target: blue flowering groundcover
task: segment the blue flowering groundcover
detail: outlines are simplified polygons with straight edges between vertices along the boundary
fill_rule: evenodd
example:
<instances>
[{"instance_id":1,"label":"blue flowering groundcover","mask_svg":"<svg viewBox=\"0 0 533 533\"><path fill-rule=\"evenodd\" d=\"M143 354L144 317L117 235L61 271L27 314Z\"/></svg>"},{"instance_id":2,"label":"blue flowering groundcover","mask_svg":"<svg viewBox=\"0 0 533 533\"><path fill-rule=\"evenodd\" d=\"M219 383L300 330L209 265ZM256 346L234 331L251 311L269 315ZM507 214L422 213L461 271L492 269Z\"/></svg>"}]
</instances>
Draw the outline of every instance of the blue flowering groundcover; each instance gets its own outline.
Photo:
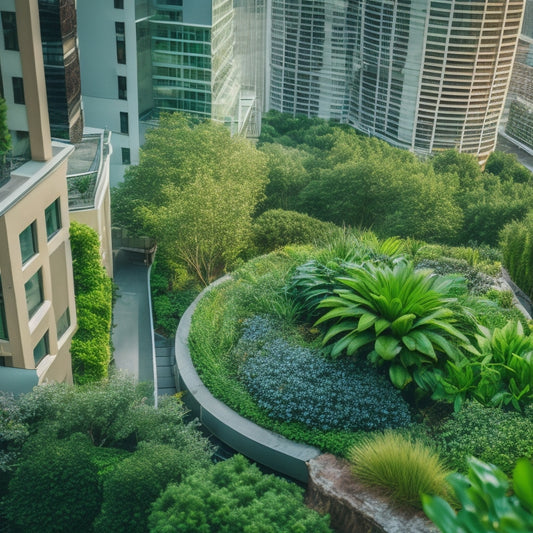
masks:
<instances>
[{"instance_id":1,"label":"blue flowering groundcover","mask_svg":"<svg viewBox=\"0 0 533 533\"><path fill-rule=\"evenodd\" d=\"M408 405L386 377L364 360L347 359L334 361L327 359L316 349L299 346L286 340L279 335L280 327L272 319L262 316L256 316L245 321L242 336L236 348L244 362L241 371L241 379L258 405L266 410L271 417L284 421L300 422L312 427L326 431L330 430L367 431L409 426L412 422Z\"/></svg>"}]
</instances>

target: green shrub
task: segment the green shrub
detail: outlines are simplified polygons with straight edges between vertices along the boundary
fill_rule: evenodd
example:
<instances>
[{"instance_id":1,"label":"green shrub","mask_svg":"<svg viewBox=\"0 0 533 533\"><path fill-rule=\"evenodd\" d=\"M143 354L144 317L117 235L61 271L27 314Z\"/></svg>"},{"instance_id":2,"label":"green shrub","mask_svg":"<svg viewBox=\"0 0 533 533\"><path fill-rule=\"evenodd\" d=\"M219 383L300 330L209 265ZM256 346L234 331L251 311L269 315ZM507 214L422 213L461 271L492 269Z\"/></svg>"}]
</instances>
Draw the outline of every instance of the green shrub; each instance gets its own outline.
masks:
<instances>
[{"instance_id":1,"label":"green shrub","mask_svg":"<svg viewBox=\"0 0 533 533\"><path fill-rule=\"evenodd\" d=\"M179 482L185 476L205 467L209 464L209 458L205 456L199 456L186 449L178 450L170 446L150 443L142 443L137 451L117 465L104 479L103 486L103 501L101 511L95 522L95 532L107 533L113 531L126 531L130 533L145 533L147 529L147 521L151 505L170 482Z\"/></svg>"},{"instance_id":2,"label":"green shrub","mask_svg":"<svg viewBox=\"0 0 533 533\"><path fill-rule=\"evenodd\" d=\"M91 458L93 448L87 437L76 435L67 440L39 441L38 445L30 442L28 447L31 452L24 454L10 484L5 510L13 531L28 532L32 531L47 532L92 532L92 523L100 508L101 502L101 492L98 481L97 468Z\"/></svg>"},{"instance_id":3,"label":"green shrub","mask_svg":"<svg viewBox=\"0 0 533 533\"><path fill-rule=\"evenodd\" d=\"M438 526L442 533L454 533L458 532L471 533L523 533L533 530L533 467L528 460L520 460L513 473L513 487L515 494L509 496L509 483L506 475L493 465L487 464L473 457L469 461L468 479L459 474L451 474L448 479L462 508L456 513L443 498L423 495L423 508L430 519Z\"/></svg>"},{"instance_id":4,"label":"green shrub","mask_svg":"<svg viewBox=\"0 0 533 533\"><path fill-rule=\"evenodd\" d=\"M73 338L71 349L73 375L75 383L85 383L100 380L107 377L111 351L112 283L101 263L99 238L97 233L89 227L73 221L70 226L70 237L73 260L73 269L78 321L78 329Z\"/></svg>"},{"instance_id":5,"label":"green shrub","mask_svg":"<svg viewBox=\"0 0 533 533\"><path fill-rule=\"evenodd\" d=\"M88 436L94 445L109 447L115 446L133 450L140 441L149 441L179 447L184 446L195 450L200 455L211 454L206 440L195 429L195 424L184 423L184 418L187 411L179 400L173 397L162 399L158 410L150 404L153 394L151 384L142 383L138 384L129 376L114 373L108 381L88 384L80 386L71 386L64 384L49 384L36 387L31 393L21 396L17 402L20 413L19 419L30 426L34 431L45 427L59 438L66 438L75 433L82 433Z\"/></svg>"},{"instance_id":6,"label":"green shrub","mask_svg":"<svg viewBox=\"0 0 533 533\"><path fill-rule=\"evenodd\" d=\"M509 475L520 457L533 458L533 416L528 417L515 412L510 412L497 408L485 407L474 401L469 401L464 404L462 409L440 425L436 427L433 438L447 464L453 469L463 473L467 472L467 457L475 456L482 460L496 465Z\"/></svg>"},{"instance_id":7,"label":"green shrub","mask_svg":"<svg viewBox=\"0 0 533 533\"><path fill-rule=\"evenodd\" d=\"M315 324L334 321L324 336L324 343L331 341L331 356L336 357L344 353L351 356L361 349L370 347L369 360L375 364L387 364L392 384L402 389L414 379L418 387L425 390L429 387L426 376L433 367L443 364L442 360L460 358L459 350L449 341L467 342L467 338L454 327L454 314L446 305L451 301L446 296L453 284L453 280L432 276L420 271L415 271L413 265L402 260L393 267L369 265L347 267L345 276L336 278L345 288L335 290L336 295L322 300L318 307L329 309Z\"/></svg>"},{"instance_id":8,"label":"green shrub","mask_svg":"<svg viewBox=\"0 0 533 533\"><path fill-rule=\"evenodd\" d=\"M170 485L155 503L149 521L150 533L159 533L174 531L195 533L199 532L252 531L271 533L307 532L311 533L328 532L329 516L322 517L306 507L303 502L303 489L273 475L263 475L255 465L250 465L244 457L236 456L228 460L214 465L209 471L193 474L178 485Z\"/></svg>"},{"instance_id":9,"label":"green shrub","mask_svg":"<svg viewBox=\"0 0 533 533\"><path fill-rule=\"evenodd\" d=\"M448 495L448 486L445 480L448 473L437 453L421 442L391 431L381 434L377 434L367 437L350 449L347 456L352 466L352 472L357 478L366 483L380 488L390 495L398 503L411 505L421 507L420 497L421 493L443 496Z\"/></svg>"},{"instance_id":10,"label":"green shrub","mask_svg":"<svg viewBox=\"0 0 533 533\"><path fill-rule=\"evenodd\" d=\"M258 254L262 254L267 253L288 244L305 244L318 242L322 239L336 227L332 224L324 222L304 214L293 211L288 211L281 209L274 209L262 213L258 218L254 220L252 227L253 237L253 243Z\"/></svg>"},{"instance_id":11,"label":"green shrub","mask_svg":"<svg viewBox=\"0 0 533 533\"><path fill-rule=\"evenodd\" d=\"M531 298L533 298L533 212L530 212L524 220L520 221L516 220L506 225L501 232L500 237L500 244L503 254L503 261L505 266L514 282Z\"/></svg>"}]
</instances>

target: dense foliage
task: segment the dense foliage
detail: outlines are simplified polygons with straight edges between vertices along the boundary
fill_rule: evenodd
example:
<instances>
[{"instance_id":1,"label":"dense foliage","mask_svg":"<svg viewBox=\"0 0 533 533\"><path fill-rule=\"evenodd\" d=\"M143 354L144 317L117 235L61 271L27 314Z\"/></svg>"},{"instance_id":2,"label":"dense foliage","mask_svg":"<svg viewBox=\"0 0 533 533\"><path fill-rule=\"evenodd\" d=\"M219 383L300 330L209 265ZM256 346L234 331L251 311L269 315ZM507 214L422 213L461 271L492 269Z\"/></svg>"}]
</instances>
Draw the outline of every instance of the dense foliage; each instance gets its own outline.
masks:
<instances>
[{"instance_id":1,"label":"dense foliage","mask_svg":"<svg viewBox=\"0 0 533 533\"><path fill-rule=\"evenodd\" d=\"M93 520L105 531L131 531L146 518L149 507L170 480L178 481L183 474L208 466L212 450L207 440L200 435L195 425L184 423L185 409L175 397L162 400L157 410L149 403L152 392L146 384L137 385L129 378L115 374L108 381L75 386L60 384L41 385L28 394L16 398L1 393L0 446L2 453L2 484L0 488L0 522L13 531L39 531L44 533L62 531L93 532Z\"/></svg>"},{"instance_id":2,"label":"dense foliage","mask_svg":"<svg viewBox=\"0 0 533 533\"><path fill-rule=\"evenodd\" d=\"M184 447L176 448L168 445L146 442L140 444L136 452L122 461L112 472L103 476L103 501L101 511L95 523L95 532L106 533L112 531L120 532L143 533L147 532L147 523L151 505L170 482L177 483L186 475L201 471L200 476L205 476L204 470L209 464L206 456L196 454L194 449Z\"/></svg>"},{"instance_id":3,"label":"dense foliage","mask_svg":"<svg viewBox=\"0 0 533 533\"><path fill-rule=\"evenodd\" d=\"M498 231L511 221L523 219L533 204L533 180L531 172L518 163L514 155L498 153L492 154L483 172L474 157L451 150L439 154L424 163L407 151L391 147L383 141L358 134L355 130L318 119L298 118L271 111L264 115L260 146L269 158L270 182L267 188L265 207L298 210L314 217L341 225L371 228L383 237L392 235L409 236L434 242L498 244Z\"/></svg>"},{"instance_id":4,"label":"dense foliage","mask_svg":"<svg viewBox=\"0 0 533 533\"><path fill-rule=\"evenodd\" d=\"M447 464L453 469L463 473L467 472L467 460L469 456L474 456L486 462L498 465L505 473L510 474L518 459L522 457L533 459L533 408L528 408L526 416L516 412L505 411L499 408L485 407L475 401L468 401L459 412L453 413L451 417L435 427L433 431L433 438Z\"/></svg>"},{"instance_id":5,"label":"dense foliage","mask_svg":"<svg viewBox=\"0 0 533 533\"><path fill-rule=\"evenodd\" d=\"M263 317L256 316L246 322L242 335L236 349L238 358L246 358L242 368L242 378L245 385L261 408L265 408L271 417L286 421L296 421L325 431L333 429L350 431L361 430L365 431L406 426L412 422L407 404L386 378L367 365L326 360L315 350L298 346L280 338L276 324Z\"/></svg>"},{"instance_id":6,"label":"dense foliage","mask_svg":"<svg viewBox=\"0 0 533 533\"><path fill-rule=\"evenodd\" d=\"M533 211L522 221L515 220L504 227L501 233L501 245L504 264L512 278L521 289L533 300Z\"/></svg>"},{"instance_id":7,"label":"dense foliage","mask_svg":"<svg viewBox=\"0 0 533 533\"><path fill-rule=\"evenodd\" d=\"M70 227L70 239L72 252L74 281L78 328L73 338L71 348L73 377L76 383L84 383L100 380L107 377L111 353L112 283L101 263L100 252L100 241L97 233L88 226L72 221Z\"/></svg>"},{"instance_id":8,"label":"dense foliage","mask_svg":"<svg viewBox=\"0 0 533 533\"><path fill-rule=\"evenodd\" d=\"M256 466L250 465L244 457L236 456L231 459L217 464L207 472L199 472L187 478L179 485L170 485L156 502L149 520L151 533L177 532L204 533L216 532L227 533L239 531L247 532L278 533L301 532L318 533L331 531L328 526L329 517L320 517L316 512L306 508L303 504L303 489L286 481L272 475L263 475Z\"/></svg>"},{"instance_id":9,"label":"dense foliage","mask_svg":"<svg viewBox=\"0 0 533 533\"><path fill-rule=\"evenodd\" d=\"M509 494L509 481L503 472L493 465L485 463L473 457L469 461L468 478L460 474L451 474L448 479L461 508L456 512L442 497L423 495L423 510L437 525L442 533L455 533L459 531L466 533L521 533L533 530L533 467L529 461L524 459L518 463L513 473L512 485L514 494Z\"/></svg>"},{"instance_id":10,"label":"dense foliage","mask_svg":"<svg viewBox=\"0 0 533 533\"><path fill-rule=\"evenodd\" d=\"M158 257L152 266L150 280L154 326L156 331L167 337L174 337L181 316L199 293L200 289L187 273L183 267L165 258L160 259L158 253Z\"/></svg>"},{"instance_id":11,"label":"dense foliage","mask_svg":"<svg viewBox=\"0 0 533 533\"><path fill-rule=\"evenodd\" d=\"M113 222L135 233L143 233L155 238L164 255L183 264L192 275L205 284L219 276L222 271L234 262L239 255L249 244L252 216L257 204L262 198L267 176L266 158L247 140L239 136L231 137L229 132L223 125L208 121L196 123L179 114L161 115L158 127L147 132L138 166L129 167L124 180L113 193Z\"/></svg>"},{"instance_id":12,"label":"dense foliage","mask_svg":"<svg viewBox=\"0 0 533 533\"><path fill-rule=\"evenodd\" d=\"M27 532L31 531L56 532L88 531L91 523L99 512L102 498L98 480L98 470L92 459L93 447L87 437L74 434L70 438L62 440L34 439L38 442L28 442L21 457L19 466L16 470L9 485L9 493L5 503L6 517L14 531Z\"/></svg>"}]
</instances>

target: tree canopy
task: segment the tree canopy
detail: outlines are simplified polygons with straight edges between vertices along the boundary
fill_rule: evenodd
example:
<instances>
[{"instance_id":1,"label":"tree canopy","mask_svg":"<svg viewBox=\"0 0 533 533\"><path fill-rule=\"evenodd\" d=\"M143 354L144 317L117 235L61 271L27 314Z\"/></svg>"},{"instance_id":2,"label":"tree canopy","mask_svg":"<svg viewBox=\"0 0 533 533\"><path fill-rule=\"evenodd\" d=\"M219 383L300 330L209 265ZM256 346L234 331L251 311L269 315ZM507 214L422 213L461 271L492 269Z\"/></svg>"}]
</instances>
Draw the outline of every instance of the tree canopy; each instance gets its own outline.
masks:
<instances>
[{"instance_id":1,"label":"tree canopy","mask_svg":"<svg viewBox=\"0 0 533 533\"><path fill-rule=\"evenodd\" d=\"M144 233L154 237L168 256L180 261L206 285L235 260L250 240L252 215L257 204L262 198L267 179L266 157L244 138L231 136L224 126L210 121L195 123L186 117L178 114L162 116L158 127L148 132L146 142L141 152L140 164L129 169L123 181L114 192L113 205L114 222L137 234Z\"/></svg>"}]
</instances>

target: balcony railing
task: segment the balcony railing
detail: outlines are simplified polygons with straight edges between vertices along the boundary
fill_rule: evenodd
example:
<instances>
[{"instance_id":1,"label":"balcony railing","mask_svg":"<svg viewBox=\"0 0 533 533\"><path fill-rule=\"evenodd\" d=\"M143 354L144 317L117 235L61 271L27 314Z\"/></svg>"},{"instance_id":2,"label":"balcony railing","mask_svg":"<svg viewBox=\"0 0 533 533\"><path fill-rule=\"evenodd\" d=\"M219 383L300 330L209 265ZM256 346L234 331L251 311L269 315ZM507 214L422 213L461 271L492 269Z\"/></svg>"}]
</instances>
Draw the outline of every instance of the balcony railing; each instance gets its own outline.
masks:
<instances>
[{"instance_id":1,"label":"balcony railing","mask_svg":"<svg viewBox=\"0 0 533 533\"><path fill-rule=\"evenodd\" d=\"M109 152L109 132L105 131L100 134L95 135L99 138L95 156L87 171L82 173L67 175L67 181L69 201L69 209L73 210L88 209L94 208L95 204L95 198L102 169L103 163ZM95 136L93 135L83 137L85 139Z\"/></svg>"}]
</instances>

